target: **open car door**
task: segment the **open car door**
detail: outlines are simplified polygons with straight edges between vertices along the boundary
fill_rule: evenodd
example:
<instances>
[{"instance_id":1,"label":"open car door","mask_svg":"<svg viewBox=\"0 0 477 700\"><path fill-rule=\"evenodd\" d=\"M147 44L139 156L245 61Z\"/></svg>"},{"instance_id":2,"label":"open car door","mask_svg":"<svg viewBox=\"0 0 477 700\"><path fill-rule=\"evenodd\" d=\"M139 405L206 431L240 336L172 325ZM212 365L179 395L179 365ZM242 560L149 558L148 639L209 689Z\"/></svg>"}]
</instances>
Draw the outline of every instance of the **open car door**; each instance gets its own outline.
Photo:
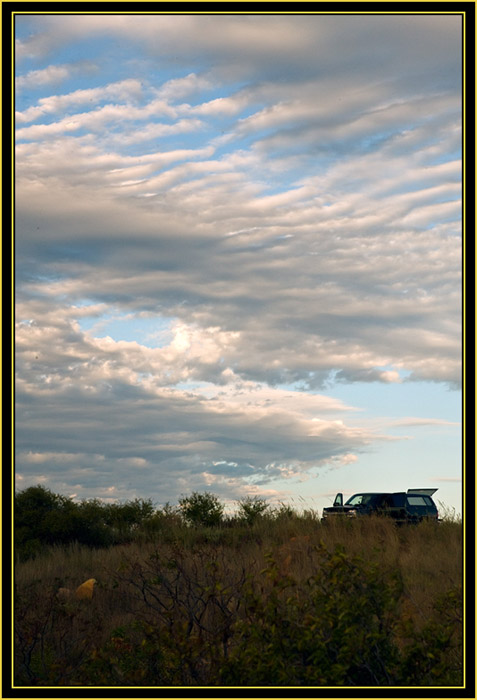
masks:
<instances>
[{"instance_id":1,"label":"open car door","mask_svg":"<svg viewBox=\"0 0 477 700\"><path fill-rule=\"evenodd\" d=\"M408 489L407 492L409 494L421 494L431 496L439 489L437 488L416 488L412 489Z\"/></svg>"}]
</instances>

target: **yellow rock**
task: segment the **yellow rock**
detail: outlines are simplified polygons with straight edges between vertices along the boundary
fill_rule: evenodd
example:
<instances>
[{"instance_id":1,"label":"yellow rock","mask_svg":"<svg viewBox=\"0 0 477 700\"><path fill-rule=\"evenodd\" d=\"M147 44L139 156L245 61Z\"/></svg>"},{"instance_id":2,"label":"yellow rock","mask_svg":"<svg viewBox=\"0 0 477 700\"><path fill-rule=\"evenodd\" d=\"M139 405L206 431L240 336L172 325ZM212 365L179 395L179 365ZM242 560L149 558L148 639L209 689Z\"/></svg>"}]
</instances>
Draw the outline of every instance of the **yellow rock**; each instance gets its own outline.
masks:
<instances>
[{"instance_id":1,"label":"yellow rock","mask_svg":"<svg viewBox=\"0 0 477 700\"><path fill-rule=\"evenodd\" d=\"M77 588L75 592L75 597L78 599L92 599L93 595L94 584L96 583L96 579L92 578L86 581Z\"/></svg>"}]
</instances>

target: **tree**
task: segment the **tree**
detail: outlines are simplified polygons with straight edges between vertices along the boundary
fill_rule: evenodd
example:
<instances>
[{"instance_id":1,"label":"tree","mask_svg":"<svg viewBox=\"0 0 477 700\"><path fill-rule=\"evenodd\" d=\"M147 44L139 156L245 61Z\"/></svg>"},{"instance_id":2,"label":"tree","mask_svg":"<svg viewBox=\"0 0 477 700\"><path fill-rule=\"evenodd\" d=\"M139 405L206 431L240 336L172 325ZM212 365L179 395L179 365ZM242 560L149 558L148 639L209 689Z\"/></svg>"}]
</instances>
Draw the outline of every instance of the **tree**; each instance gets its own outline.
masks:
<instances>
[{"instance_id":1,"label":"tree","mask_svg":"<svg viewBox=\"0 0 477 700\"><path fill-rule=\"evenodd\" d=\"M28 488L19 493L15 494L14 509L15 538L16 546L21 547L31 540L35 542L35 546L49 541L49 522L62 510L69 499L53 493L42 485L36 485Z\"/></svg>"},{"instance_id":2,"label":"tree","mask_svg":"<svg viewBox=\"0 0 477 700\"><path fill-rule=\"evenodd\" d=\"M206 492L204 493L193 492L190 496L179 499L179 506L183 517L189 524L206 526L208 527L221 525L223 517L224 507L215 495Z\"/></svg>"},{"instance_id":3,"label":"tree","mask_svg":"<svg viewBox=\"0 0 477 700\"><path fill-rule=\"evenodd\" d=\"M260 518L264 516L269 509L269 504L262 498L256 496L251 498L250 496L243 499L238 502L238 515L239 519L244 520L248 525L252 525Z\"/></svg>"}]
</instances>

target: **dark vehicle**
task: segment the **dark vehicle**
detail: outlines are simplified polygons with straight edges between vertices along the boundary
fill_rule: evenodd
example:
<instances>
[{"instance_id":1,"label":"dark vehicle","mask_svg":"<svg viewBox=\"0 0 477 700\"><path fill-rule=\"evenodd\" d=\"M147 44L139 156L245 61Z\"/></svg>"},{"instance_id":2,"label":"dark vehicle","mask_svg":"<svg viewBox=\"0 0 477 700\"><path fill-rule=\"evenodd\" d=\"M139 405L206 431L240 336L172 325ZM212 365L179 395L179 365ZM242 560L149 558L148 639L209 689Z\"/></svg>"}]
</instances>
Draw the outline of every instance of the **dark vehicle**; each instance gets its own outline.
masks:
<instances>
[{"instance_id":1,"label":"dark vehicle","mask_svg":"<svg viewBox=\"0 0 477 700\"><path fill-rule=\"evenodd\" d=\"M392 518L397 524L410 523L417 523L425 519L433 520L438 522L438 510L432 498L437 489L433 488L414 488L406 492L384 493L359 493L354 495L343 504L343 494L338 492L332 507L323 508L322 523L328 521L330 517L343 516L349 518L353 518L365 515L379 515Z\"/></svg>"}]
</instances>

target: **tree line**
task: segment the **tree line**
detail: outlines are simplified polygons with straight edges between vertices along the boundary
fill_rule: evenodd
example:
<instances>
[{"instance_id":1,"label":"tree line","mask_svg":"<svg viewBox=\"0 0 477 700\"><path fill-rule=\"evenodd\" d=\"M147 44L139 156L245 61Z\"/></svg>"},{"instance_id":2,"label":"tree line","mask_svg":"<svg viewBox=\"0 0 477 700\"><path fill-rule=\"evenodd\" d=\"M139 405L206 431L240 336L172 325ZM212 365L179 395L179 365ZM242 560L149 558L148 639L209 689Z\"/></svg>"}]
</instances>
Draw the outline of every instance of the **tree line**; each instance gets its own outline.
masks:
<instances>
[{"instance_id":1,"label":"tree line","mask_svg":"<svg viewBox=\"0 0 477 700\"><path fill-rule=\"evenodd\" d=\"M260 497L248 497L238 501L234 515L225 515L225 506L214 494L194 492L180 499L177 506L167 504L158 510L150 499L138 498L121 503L107 503L95 498L77 502L63 495L57 494L42 485L35 485L15 494L14 507L15 548L18 559L24 560L35 556L51 545L65 545L74 542L93 547L106 547L152 536L165 530L195 527L200 528L214 528L238 525L253 525L257 520L267 518L274 519L292 515L293 511L284 504L274 508Z\"/></svg>"}]
</instances>

